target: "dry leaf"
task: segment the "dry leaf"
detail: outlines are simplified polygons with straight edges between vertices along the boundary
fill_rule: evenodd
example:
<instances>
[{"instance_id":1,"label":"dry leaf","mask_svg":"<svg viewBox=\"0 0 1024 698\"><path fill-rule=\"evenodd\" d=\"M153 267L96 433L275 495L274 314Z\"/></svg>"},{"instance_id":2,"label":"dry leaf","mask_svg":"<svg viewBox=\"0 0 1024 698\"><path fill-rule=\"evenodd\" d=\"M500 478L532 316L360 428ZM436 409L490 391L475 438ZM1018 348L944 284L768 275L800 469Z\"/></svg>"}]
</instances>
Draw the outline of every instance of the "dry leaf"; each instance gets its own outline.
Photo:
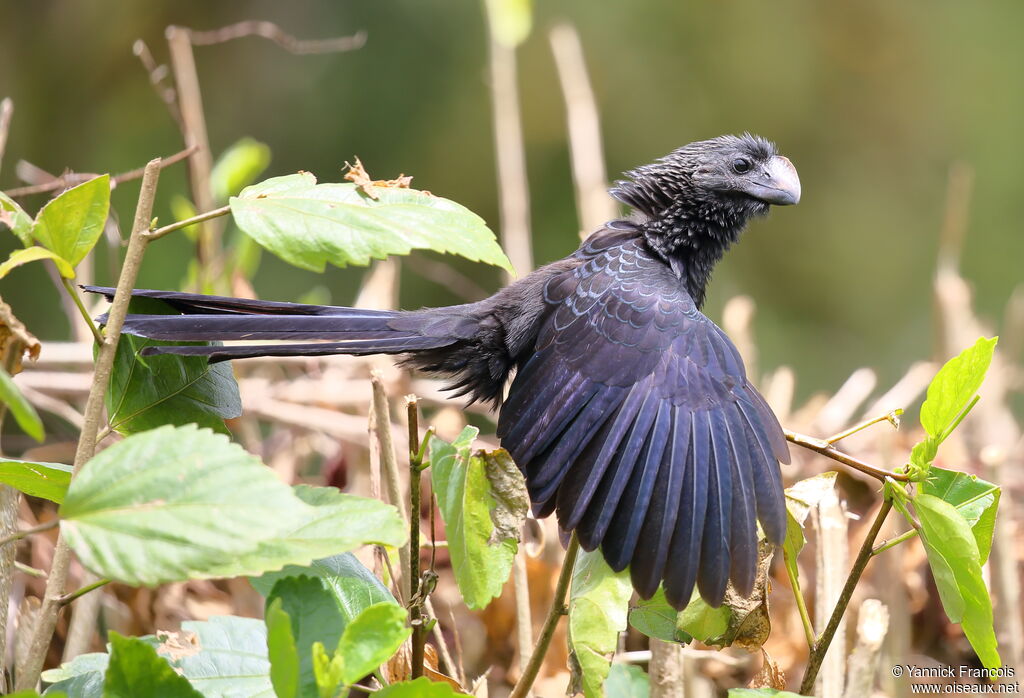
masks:
<instances>
[{"instance_id":1,"label":"dry leaf","mask_svg":"<svg viewBox=\"0 0 1024 698\"><path fill-rule=\"evenodd\" d=\"M14 315L10 307L0 299L0 359L9 369L9 374L14 375L20 371L23 354L27 353L30 359L34 361L38 358L41 346L39 342ZM9 356L12 351L16 352L17 356Z\"/></svg>"},{"instance_id":2,"label":"dry leaf","mask_svg":"<svg viewBox=\"0 0 1024 698\"><path fill-rule=\"evenodd\" d=\"M370 198L377 200L379 196L373 187L392 188L410 188L412 177L401 174L397 178L389 180L373 180L366 171L360 159L356 156L354 164L345 163L349 170L344 174L345 179L352 182Z\"/></svg>"},{"instance_id":3,"label":"dry leaf","mask_svg":"<svg viewBox=\"0 0 1024 698\"><path fill-rule=\"evenodd\" d=\"M756 689L761 688L769 688L783 691L786 687L786 676L784 672L766 651L762 648L763 663L761 668L748 684L748 687Z\"/></svg>"},{"instance_id":4,"label":"dry leaf","mask_svg":"<svg viewBox=\"0 0 1024 698\"><path fill-rule=\"evenodd\" d=\"M197 654L201 651L200 641L196 633L188 631L169 632L165 631L158 631L157 636L161 643L157 650L159 654L167 655L174 661Z\"/></svg>"}]
</instances>

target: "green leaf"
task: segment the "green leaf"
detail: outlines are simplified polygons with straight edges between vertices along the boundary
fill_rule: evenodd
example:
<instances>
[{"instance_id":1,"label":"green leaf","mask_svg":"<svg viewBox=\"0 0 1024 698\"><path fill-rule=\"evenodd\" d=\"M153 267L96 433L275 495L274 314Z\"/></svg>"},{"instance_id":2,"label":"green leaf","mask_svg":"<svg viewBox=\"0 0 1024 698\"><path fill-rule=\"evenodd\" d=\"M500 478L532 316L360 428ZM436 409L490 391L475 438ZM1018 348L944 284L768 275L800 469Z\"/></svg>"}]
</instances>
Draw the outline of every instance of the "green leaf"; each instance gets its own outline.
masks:
<instances>
[{"instance_id":1,"label":"green leaf","mask_svg":"<svg viewBox=\"0 0 1024 698\"><path fill-rule=\"evenodd\" d=\"M0 366L0 402L6 405L18 424L26 433L37 441L42 441L44 437L43 425L35 409L22 394L8 372Z\"/></svg>"},{"instance_id":2,"label":"green leaf","mask_svg":"<svg viewBox=\"0 0 1024 698\"><path fill-rule=\"evenodd\" d=\"M283 578L276 583L267 599L267 619L276 603L279 612L290 618L290 632L293 646L297 651L296 658L299 663L298 684L298 696L317 696L317 682L314 672L312 646L317 642L330 647L337 646L346 623L331 595L319 580L304 576ZM272 679L273 677L274 652L271 647ZM268 633L274 630L268 621ZM281 696L275 680L275 688Z\"/></svg>"},{"instance_id":3,"label":"green leaf","mask_svg":"<svg viewBox=\"0 0 1024 698\"><path fill-rule=\"evenodd\" d=\"M115 632L110 632L111 648L109 667L106 672L104 687L104 698L136 698L140 696L161 696L161 698L203 698L202 694L195 690L185 678L177 673L165 659L159 656L151 644L137 638L122 636Z\"/></svg>"},{"instance_id":4,"label":"green leaf","mask_svg":"<svg viewBox=\"0 0 1024 698\"><path fill-rule=\"evenodd\" d=\"M71 479L72 466L56 463L25 461L0 458L0 483L10 486L28 495L44 498L59 504L63 501Z\"/></svg>"},{"instance_id":5,"label":"green leaf","mask_svg":"<svg viewBox=\"0 0 1024 698\"><path fill-rule=\"evenodd\" d=\"M628 570L616 573L607 565L599 549L592 552L580 552L573 570L569 604L569 644L573 669L578 668L578 675L574 677L587 698L603 696L602 687L609 673L611 659L617 648L619 633L626 629L629 600L633 592Z\"/></svg>"},{"instance_id":6,"label":"green leaf","mask_svg":"<svg viewBox=\"0 0 1024 698\"><path fill-rule=\"evenodd\" d=\"M678 613L668 602L661 586L649 600L641 599L636 606L630 609L628 617L629 625L646 636L669 642L689 643L693 638L682 630L677 626Z\"/></svg>"},{"instance_id":7,"label":"green leaf","mask_svg":"<svg viewBox=\"0 0 1024 698\"><path fill-rule=\"evenodd\" d=\"M609 698L648 698L650 693L649 678L640 666L618 663L613 663L604 685L604 694Z\"/></svg>"},{"instance_id":8,"label":"green leaf","mask_svg":"<svg viewBox=\"0 0 1024 698\"><path fill-rule=\"evenodd\" d=\"M300 554L291 559L260 560L255 554L261 546L273 542L277 536L303 523L310 509L259 460L223 436L189 425L182 427L167 426L127 437L89 460L71 484L60 510L62 533L86 567L103 576L136 585L150 585L193 578L260 573L289 563L306 564L310 559Z\"/></svg>"},{"instance_id":9,"label":"green leaf","mask_svg":"<svg viewBox=\"0 0 1024 698\"><path fill-rule=\"evenodd\" d=\"M110 194L110 180L108 175L102 175L66 191L48 202L40 211L31 232L33 236L39 243L65 260L73 267L78 265L93 247L101 235L108 215Z\"/></svg>"},{"instance_id":10,"label":"green leaf","mask_svg":"<svg viewBox=\"0 0 1024 698\"><path fill-rule=\"evenodd\" d=\"M380 603L369 607L346 625L337 646L337 654L343 659L341 679L344 684L349 685L374 671L391 657L411 634L411 628L406 626L407 613L405 609L392 603Z\"/></svg>"},{"instance_id":11,"label":"green leaf","mask_svg":"<svg viewBox=\"0 0 1024 698\"><path fill-rule=\"evenodd\" d=\"M803 698L799 694L770 688L761 688L757 689L747 688L737 688L728 690L728 698Z\"/></svg>"},{"instance_id":12,"label":"green leaf","mask_svg":"<svg viewBox=\"0 0 1024 698\"><path fill-rule=\"evenodd\" d=\"M369 606L383 602L398 604L392 595L372 572L368 569L350 552L315 561L306 567L290 565L277 572L271 572L250 580L256 590L265 596L269 595L275 583L280 579L304 575L318 580L323 587L330 592L346 624Z\"/></svg>"},{"instance_id":13,"label":"green leaf","mask_svg":"<svg viewBox=\"0 0 1024 698\"><path fill-rule=\"evenodd\" d=\"M971 528L979 550L980 562L983 566L988 558L991 549L995 519L1001 495L1001 488L974 476L965 473L932 467L921 491L939 498L955 507Z\"/></svg>"},{"instance_id":14,"label":"green leaf","mask_svg":"<svg viewBox=\"0 0 1024 698\"><path fill-rule=\"evenodd\" d=\"M374 693L372 698L458 698L461 694L455 692L450 684L441 682L433 682L425 677L421 677L416 680L394 683Z\"/></svg>"},{"instance_id":15,"label":"green leaf","mask_svg":"<svg viewBox=\"0 0 1024 698\"><path fill-rule=\"evenodd\" d=\"M238 567L265 570L275 570L299 560L306 565L311 560L354 549L364 544L373 543L398 547L408 539L407 529L396 508L377 500L340 493L335 488L298 485L293 490L298 500L306 505L289 525L283 527L274 537L261 543L252 553L227 562L222 576L236 576Z\"/></svg>"},{"instance_id":16,"label":"green leaf","mask_svg":"<svg viewBox=\"0 0 1024 698\"><path fill-rule=\"evenodd\" d=\"M56 668L42 672L42 680L52 684L44 692L45 697L60 694L67 695L73 698L102 698L105 675L109 663L110 655L105 653L89 653L78 656Z\"/></svg>"},{"instance_id":17,"label":"green leaf","mask_svg":"<svg viewBox=\"0 0 1024 698\"><path fill-rule=\"evenodd\" d=\"M292 628L292 621L289 615L282 607L283 603L281 598L276 598L268 603L265 615L265 621L267 629L267 646L270 663L270 677L277 698L294 698L299 695L300 669L299 654Z\"/></svg>"},{"instance_id":18,"label":"green leaf","mask_svg":"<svg viewBox=\"0 0 1024 698\"><path fill-rule=\"evenodd\" d=\"M33 220L15 201L0 191L0 224L10 229L26 248L33 243L31 231Z\"/></svg>"},{"instance_id":19,"label":"green leaf","mask_svg":"<svg viewBox=\"0 0 1024 698\"><path fill-rule=\"evenodd\" d=\"M455 254L511 270L511 265L483 220L465 208L449 200L408 188L375 187L376 200L364 194L353 184L318 184L311 173L300 173L283 177L272 178L243 190L239 196L230 198L231 209L237 226L266 248L293 265L314 271L323 271L327 262L339 266L354 265L367 266L372 259L383 259L389 255L405 255L415 248Z\"/></svg>"},{"instance_id":20,"label":"green leaf","mask_svg":"<svg viewBox=\"0 0 1024 698\"><path fill-rule=\"evenodd\" d=\"M208 698L274 698L275 694L271 682L267 646L266 626L262 620L232 616L218 616L204 622L186 621L182 623L182 632L195 633L200 650L197 654L185 656L176 662L177 667L196 689Z\"/></svg>"},{"instance_id":21,"label":"green leaf","mask_svg":"<svg viewBox=\"0 0 1024 698\"><path fill-rule=\"evenodd\" d=\"M335 654L329 655L322 643L316 642L312 648L313 669L319 698L335 698L342 684L344 669L342 656Z\"/></svg>"},{"instance_id":22,"label":"green leaf","mask_svg":"<svg viewBox=\"0 0 1024 698\"><path fill-rule=\"evenodd\" d=\"M913 501L921 526L920 531L944 609L952 622L960 623L967 638L985 667L994 668L1001 666L993 625L993 612L990 598L983 579L978 547L967 521L952 505L933 495L919 493Z\"/></svg>"},{"instance_id":23,"label":"green leaf","mask_svg":"<svg viewBox=\"0 0 1024 698\"><path fill-rule=\"evenodd\" d=\"M4 278L15 268L33 261L49 259L54 262L60 274L66 278L74 278L75 274L74 270L70 264L57 254L41 246L35 245L16 250L11 253L6 261L0 264L0 279Z\"/></svg>"},{"instance_id":24,"label":"green leaf","mask_svg":"<svg viewBox=\"0 0 1024 698\"><path fill-rule=\"evenodd\" d=\"M229 433L222 420L239 416L242 411L238 388L229 362L209 363L206 357L166 355L142 356L139 352L147 346L202 345L206 342L165 342L124 334L118 343L113 370L105 400L111 427L123 435L146 431L167 424L182 425L192 423L223 433ZM171 310L166 304L150 299L133 299L130 308L134 314L167 314Z\"/></svg>"},{"instance_id":25,"label":"green leaf","mask_svg":"<svg viewBox=\"0 0 1024 698\"><path fill-rule=\"evenodd\" d=\"M940 441L945 437L947 431L972 400L979 390L991 361L998 338L987 339L982 336L972 347L968 348L946 363L931 382L927 391L927 397L921 409L920 420L928 435Z\"/></svg>"},{"instance_id":26,"label":"green leaf","mask_svg":"<svg viewBox=\"0 0 1024 698\"><path fill-rule=\"evenodd\" d=\"M452 444L431 435L429 443L429 461L431 465L431 476L441 515L445 522L449 551L456 580L465 602L472 609L483 609L500 593L509 576L517 547L516 531L511 531L509 521L516 517L503 504L515 498L502 497L500 503L488 474L489 467L505 467L509 478L515 477L508 469L518 471L510 459L500 462L469 454L472 442L479 431L474 427L466 427ZM510 515L500 529L494 525L496 520L505 519L506 512Z\"/></svg>"},{"instance_id":27,"label":"green leaf","mask_svg":"<svg viewBox=\"0 0 1024 698\"><path fill-rule=\"evenodd\" d=\"M268 146L249 137L244 137L233 144L222 153L214 165L210 176L212 193L216 201L225 202L231 196L238 194L241 189L253 183L258 176L266 169L270 162L271 154Z\"/></svg>"},{"instance_id":28,"label":"green leaf","mask_svg":"<svg viewBox=\"0 0 1024 698\"><path fill-rule=\"evenodd\" d=\"M729 623L732 613L731 609L725 604L717 608L711 607L700 597L698 591L694 590L693 596L685 609L679 613L677 624L679 629L696 639L706 644L718 644L713 641L723 637L729 629Z\"/></svg>"}]
</instances>

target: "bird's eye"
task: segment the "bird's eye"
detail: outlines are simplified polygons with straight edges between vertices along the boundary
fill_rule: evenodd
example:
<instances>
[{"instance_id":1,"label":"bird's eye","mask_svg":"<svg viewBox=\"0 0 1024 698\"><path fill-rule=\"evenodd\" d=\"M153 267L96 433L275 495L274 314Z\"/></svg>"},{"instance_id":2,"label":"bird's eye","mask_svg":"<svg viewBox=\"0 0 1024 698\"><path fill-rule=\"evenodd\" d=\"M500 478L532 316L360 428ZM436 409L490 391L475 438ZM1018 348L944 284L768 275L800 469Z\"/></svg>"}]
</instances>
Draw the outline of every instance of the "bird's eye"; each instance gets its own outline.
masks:
<instances>
[{"instance_id":1,"label":"bird's eye","mask_svg":"<svg viewBox=\"0 0 1024 698\"><path fill-rule=\"evenodd\" d=\"M738 158L733 161L732 166L735 172L741 174L745 173L750 170L751 166L750 161L744 158Z\"/></svg>"}]
</instances>

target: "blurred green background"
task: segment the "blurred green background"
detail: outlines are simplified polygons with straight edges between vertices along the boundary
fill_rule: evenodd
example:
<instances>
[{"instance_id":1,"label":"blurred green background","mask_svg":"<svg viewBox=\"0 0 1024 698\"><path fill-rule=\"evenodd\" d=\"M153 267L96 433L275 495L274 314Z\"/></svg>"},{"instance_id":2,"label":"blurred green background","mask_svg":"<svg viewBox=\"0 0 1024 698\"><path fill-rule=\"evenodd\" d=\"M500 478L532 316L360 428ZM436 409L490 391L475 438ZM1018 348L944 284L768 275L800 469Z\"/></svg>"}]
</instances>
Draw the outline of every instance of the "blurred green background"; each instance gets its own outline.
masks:
<instances>
[{"instance_id":1,"label":"blurred green background","mask_svg":"<svg viewBox=\"0 0 1024 698\"><path fill-rule=\"evenodd\" d=\"M900 376L912 360L932 357L931 284L951 165L962 160L976 172L963 264L982 316L998 320L1024 265L1020 210L1023 121L1024 5L1017 0L965 3L951 0L839 3L810 1L597 3L585 0L536 2L533 33L519 49L519 77L530 183L535 258L538 264L564 256L577 245L577 225L562 98L546 34L557 20L571 20L580 32L599 105L609 178L690 141L745 129L772 138L799 168L805 194L802 203L755 223L717 270L706 311L717 321L724 301L740 292L755 298L762 367L794 365L800 394L834 389L858 366L877 368L883 387ZM351 53L297 56L256 37L195 50L214 154L247 135L271 146L270 175L309 169L323 181L340 181L342 163L358 154L374 177L414 174L414 185L461 202L498 227L485 20L480 1L415 0L306 2L149 0L145 2L6 1L0 5L0 95L14 98L15 110L0 188L16 187L15 164L21 157L49 171L124 171L181 149L180 135L131 50L135 38L145 39L160 62L167 60L163 30L169 23L207 30L244 19L269 19L300 38L318 38L367 31L366 47ZM0 283L0 294L42 339L65 339L69 332L53 285L38 264L20 269ZM291 300L322 284L336 304L351 302L364 270L329 268L323 277L294 268L265 253L254 284L261 297ZM149 254L139 284L146 287L179 288L192 250L184 235L161 240L159 254ZM402 304L408 307L461 301L444 287L407 271L402 280ZM170 195L188 193L183 165L164 172L157 212L168 221ZM488 291L501 284L498 269L451 260ZM113 202L125 228L132 214L137 183L116 189ZM4 257L13 246L13 238L2 240ZM27 201L31 213L44 201Z\"/></svg>"}]
</instances>

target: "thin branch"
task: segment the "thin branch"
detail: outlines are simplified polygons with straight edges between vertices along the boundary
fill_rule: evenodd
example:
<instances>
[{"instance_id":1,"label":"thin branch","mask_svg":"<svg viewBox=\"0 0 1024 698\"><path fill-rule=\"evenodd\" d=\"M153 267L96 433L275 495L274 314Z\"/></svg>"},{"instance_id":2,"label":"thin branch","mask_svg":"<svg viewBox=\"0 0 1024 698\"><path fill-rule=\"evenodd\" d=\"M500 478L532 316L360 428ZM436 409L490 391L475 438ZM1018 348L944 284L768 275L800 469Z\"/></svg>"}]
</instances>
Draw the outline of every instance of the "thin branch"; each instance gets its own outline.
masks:
<instances>
[{"instance_id":1,"label":"thin branch","mask_svg":"<svg viewBox=\"0 0 1024 698\"><path fill-rule=\"evenodd\" d=\"M94 582L62 596L58 601L61 606L65 606L82 596L94 590L109 584L112 580L105 578L101 578Z\"/></svg>"},{"instance_id":2,"label":"thin branch","mask_svg":"<svg viewBox=\"0 0 1024 698\"><path fill-rule=\"evenodd\" d=\"M13 101L8 97L0 101L0 164L2 162L6 147L11 121L13 114Z\"/></svg>"},{"instance_id":3,"label":"thin branch","mask_svg":"<svg viewBox=\"0 0 1024 698\"><path fill-rule=\"evenodd\" d=\"M15 561L14 564L15 568L23 573L33 577L44 579L47 577L47 573L43 570L35 568L21 562Z\"/></svg>"},{"instance_id":4,"label":"thin branch","mask_svg":"<svg viewBox=\"0 0 1024 698\"><path fill-rule=\"evenodd\" d=\"M146 241L152 241L160 238L170 233L205 221L223 216L230 213L230 205L225 206L205 212L189 218L143 233L142 236Z\"/></svg>"},{"instance_id":5,"label":"thin branch","mask_svg":"<svg viewBox=\"0 0 1024 698\"><path fill-rule=\"evenodd\" d=\"M406 396L408 427L410 486L410 514L409 518L410 540L409 565L407 569L410 590L409 603L410 624L413 630L412 640L411 675L414 680L423 675L424 653L426 638L425 621L423 615L423 599L420 593L420 524L422 453L418 447L420 442L417 400L414 395Z\"/></svg>"},{"instance_id":6,"label":"thin branch","mask_svg":"<svg viewBox=\"0 0 1024 698\"><path fill-rule=\"evenodd\" d=\"M116 351L131 295L141 264L147 242L141 235L150 224L160 170L160 158L150 161L143 178L131 236L116 290L109 313L104 341L100 346L85 412L85 423L80 436L74 461L73 478L96 451L96 437L102 420L105 393L109 384ZM25 666L18 675L17 690L30 690L36 686L57 622L65 589L72 554L66 541L58 535L44 598L33 632Z\"/></svg>"},{"instance_id":7,"label":"thin branch","mask_svg":"<svg viewBox=\"0 0 1024 698\"><path fill-rule=\"evenodd\" d=\"M0 539L0 548L12 542L20 540L30 535L54 529L59 525L59 519L54 519L47 522L30 528L18 530L6 535Z\"/></svg>"},{"instance_id":8,"label":"thin branch","mask_svg":"<svg viewBox=\"0 0 1024 698\"><path fill-rule=\"evenodd\" d=\"M909 475L887 470L862 461L833 447L828 441L793 432L789 430L784 430L786 439L790 442L823 455L882 481L888 478L902 482L910 481Z\"/></svg>"},{"instance_id":9,"label":"thin branch","mask_svg":"<svg viewBox=\"0 0 1024 698\"><path fill-rule=\"evenodd\" d=\"M889 422L895 429L899 429L899 418L903 413L903 409L897 409L876 417L868 419L832 436L824 440L828 445L833 445L837 442L878 423L885 421Z\"/></svg>"},{"instance_id":10,"label":"thin branch","mask_svg":"<svg viewBox=\"0 0 1024 698\"><path fill-rule=\"evenodd\" d=\"M524 666L529 663L531 657L533 644L532 635L532 621L529 590L528 575L525 551L521 545L514 557L512 574L514 587L516 616L517 641L518 645L520 666Z\"/></svg>"},{"instance_id":11,"label":"thin branch","mask_svg":"<svg viewBox=\"0 0 1024 698\"><path fill-rule=\"evenodd\" d=\"M523 672L508 698L525 698L535 681L542 664L560 618L568 612L566 600L579 548L578 538L573 532L556 586L551 606L535 647L529 661L523 668Z\"/></svg>"},{"instance_id":12,"label":"thin branch","mask_svg":"<svg viewBox=\"0 0 1024 698\"><path fill-rule=\"evenodd\" d=\"M383 477L390 502L404 518L407 514L404 499L401 494L400 478L396 455L391 431L390 412L381 374L377 369L371 372L371 383L373 394L373 412ZM399 548L399 556L400 566L403 571L400 587L402 595L407 601L411 600L411 581L404 572L410 569L410 550L411 540Z\"/></svg>"},{"instance_id":13,"label":"thin branch","mask_svg":"<svg viewBox=\"0 0 1024 698\"><path fill-rule=\"evenodd\" d=\"M3 193L12 198L50 192L72 187L100 176L98 173L67 173L40 184L21 187L8 190ZM111 190L122 183L142 178L146 167L142 167L115 175L110 178ZM196 150L192 147L178 152L161 160L161 170L186 159Z\"/></svg>"},{"instance_id":14,"label":"thin branch","mask_svg":"<svg viewBox=\"0 0 1024 698\"><path fill-rule=\"evenodd\" d=\"M148 46L141 38L133 43L133 54L139 59L147 73L150 83L158 97L166 106L172 118L180 131L184 132L184 125L177 99L177 93L174 87L170 85L165 85L165 81L169 74L167 66L163 64L157 64Z\"/></svg>"},{"instance_id":15,"label":"thin branch","mask_svg":"<svg viewBox=\"0 0 1024 698\"><path fill-rule=\"evenodd\" d=\"M799 690L802 695L810 695L825 656L853 595L855 589L872 555L874 543L888 514L893 506L891 500L885 499L863 543L828 623L809 656L807 668Z\"/></svg>"},{"instance_id":16,"label":"thin branch","mask_svg":"<svg viewBox=\"0 0 1024 698\"><path fill-rule=\"evenodd\" d=\"M353 51L365 46L366 33L363 29L352 35L325 39L299 39L285 32L277 25L268 21L249 20L236 23L212 31L191 31L191 43L196 46L212 45L251 36L268 39L293 54L317 54Z\"/></svg>"},{"instance_id":17,"label":"thin branch","mask_svg":"<svg viewBox=\"0 0 1024 698\"><path fill-rule=\"evenodd\" d=\"M894 538L888 539L879 544L872 549L872 556L877 555L910 539L918 535L918 531L916 529L912 529Z\"/></svg>"},{"instance_id":18,"label":"thin branch","mask_svg":"<svg viewBox=\"0 0 1024 698\"><path fill-rule=\"evenodd\" d=\"M76 289L69 279L61 276L61 281L63 286L74 303L81 316L84 320L91 333L93 338L97 345L101 345L103 341L103 337L83 303Z\"/></svg>"}]
</instances>

